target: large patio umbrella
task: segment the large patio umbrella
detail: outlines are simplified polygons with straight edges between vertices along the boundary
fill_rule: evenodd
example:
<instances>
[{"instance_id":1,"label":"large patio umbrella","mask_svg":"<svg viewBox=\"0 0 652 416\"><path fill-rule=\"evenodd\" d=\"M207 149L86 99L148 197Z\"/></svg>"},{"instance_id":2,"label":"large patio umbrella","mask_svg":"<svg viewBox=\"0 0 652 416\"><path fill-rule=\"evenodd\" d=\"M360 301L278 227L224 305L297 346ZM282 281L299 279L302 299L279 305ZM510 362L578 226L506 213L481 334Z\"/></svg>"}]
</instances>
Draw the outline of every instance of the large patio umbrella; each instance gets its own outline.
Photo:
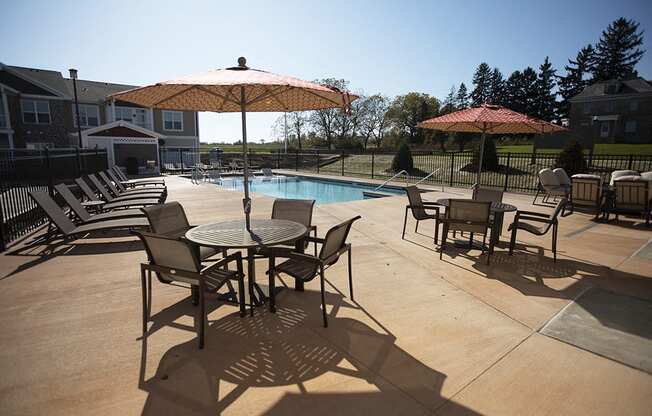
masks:
<instances>
[{"instance_id":1,"label":"large patio umbrella","mask_svg":"<svg viewBox=\"0 0 652 416\"><path fill-rule=\"evenodd\" d=\"M246 112L285 112L335 108L348 109L349 103L358 97L339 89L247 67L245 57L239 57L238 66L210 71L134 89L112 95L113 99L134 103L145 107L175 110L220 112L240 112L242 116L242 134L244 170L244 196L243 203L247 229L249 229L251 205L248 182L249 170L247 149Z\"/></svg>"},{"instance_id":2,"label":"large patio umbrella","mask_svg":"<svg viewBox=\"0 0 652 416\"><path fill-rule=\"evenodd\" d=\"M479 186L483 158L485 139L486 134L542 134L563 131L567 131L564 127L528 116L498 105L484 104L477 107L469 108L426 120L418 124L418 127L449 132L462 132L481 133L481 140L477 175L476 182Z\"/></svg>"}]
</instances>

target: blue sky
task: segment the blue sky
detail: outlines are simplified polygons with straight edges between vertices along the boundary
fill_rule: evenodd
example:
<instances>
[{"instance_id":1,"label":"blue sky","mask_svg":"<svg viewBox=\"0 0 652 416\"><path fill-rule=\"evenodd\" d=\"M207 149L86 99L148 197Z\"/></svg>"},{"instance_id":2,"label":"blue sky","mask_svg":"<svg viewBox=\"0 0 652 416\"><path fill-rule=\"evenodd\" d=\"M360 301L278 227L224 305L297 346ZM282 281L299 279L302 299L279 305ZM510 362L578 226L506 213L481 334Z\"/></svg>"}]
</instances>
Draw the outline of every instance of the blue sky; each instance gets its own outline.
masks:
<instances>
[{"instance_id":1,"label":"blue sky","mask_svg":"<svg viewBox=\"0 0 652 416\"><path fill-rule=\"evenodd\" d=\"M209 69L235 65L238 56L246 56L251 67L307 79L333 77L349 79L352 90L371 94L380 92L391 97L412 91L425 92L443 99L452 85L464 81L468 87L474 69L482 60L499 67L505 75L529 65L538 66L547 55L558 70L584 45L597 40L602 30L613 20L621 16L637 19L646 33L646 47L650 50L639 64L639 74L652 79L652 7L648 1L465 1L231 1L109 1L0 1L4 21L0 28L0 61L7 64L60 70L65 74L70 67L78 67L80 78L143 85ZM202 141L235 141L241 137L239 115L201 113L200 134ZM255 113L248 116L249 137L255 140L271 138L271 125L278 114Z\"/></svg>"}]
</instances>

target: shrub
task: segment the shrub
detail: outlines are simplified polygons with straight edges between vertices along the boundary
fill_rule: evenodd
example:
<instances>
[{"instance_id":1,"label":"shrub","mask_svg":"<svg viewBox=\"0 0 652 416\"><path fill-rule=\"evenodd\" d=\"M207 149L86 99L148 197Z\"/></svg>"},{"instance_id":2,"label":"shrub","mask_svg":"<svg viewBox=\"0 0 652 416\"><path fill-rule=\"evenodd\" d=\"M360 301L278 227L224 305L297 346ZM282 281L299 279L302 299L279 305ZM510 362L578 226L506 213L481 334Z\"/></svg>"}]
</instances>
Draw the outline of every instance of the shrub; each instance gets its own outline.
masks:
<instances>
[{"instance_id":1,"label":"shrub","mask_svg":"<svg viewBox=\"0 0 652 416\"><path fill-rule=\"evenodd\" d=\"M414 168L412 156L411 151L407 143L403 142L400 146L392 161L391 170L393 172L398 172L405 169L408 173L412 172Z\"/></svg>"},{"instance_id":2,"label":"shrub","mask_svg":"<svg viewBox=\"0 0 652 416\"><path fill-rule=\"evenodd\" d=\"M495 172L499 170L499 166L497 152L494 140L491 136L485 136L485 142L483 156L482 167L483 171L491 171ZM479 144L474 148L473 165L477 169L479 157L480 144Z\"/></svg>"},{"instance_id":3,"label":"shrub","mask_svg":"<svg viewBox=\"0 0 652 416\"><path fill-rule=\"evenodd\" d=\"M584 155L582 146L576 141L569 141L564 148L559 154L556 161L556 167L560 167L565 170L569 177L575 174L587 172L587 164Z\"/></svg>"}]
</instances>

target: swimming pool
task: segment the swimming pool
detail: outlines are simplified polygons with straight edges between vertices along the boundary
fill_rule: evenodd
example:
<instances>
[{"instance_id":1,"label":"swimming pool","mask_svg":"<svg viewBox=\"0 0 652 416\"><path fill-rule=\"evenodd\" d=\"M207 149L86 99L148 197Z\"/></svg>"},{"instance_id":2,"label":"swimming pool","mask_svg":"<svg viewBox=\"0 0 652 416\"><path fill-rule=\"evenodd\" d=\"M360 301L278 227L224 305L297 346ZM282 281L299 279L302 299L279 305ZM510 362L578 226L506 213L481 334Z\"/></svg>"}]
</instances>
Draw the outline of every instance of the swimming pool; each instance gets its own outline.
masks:
<instances>
[{"instance_id":1,"label":"swimming pool","mask_svg":"<svg viewBox=\"0 0 652 416\"><path fill-rule=\"evenodd\" d=\"M317 205L366 199L364 192L371 192L384 194L388 196L399 195L404 195L404 190L395 188L385 187L380 191L373 192L376 186L353 183L317 179L304 177L282 176L275 176L271 178L254 177L249 179L250 192L259 193L277 198L300 199L314 199ZM231 178L223 178L218 184L226 189L243 190L243 177L233 177Z\"/></svg>"}]
</instances>

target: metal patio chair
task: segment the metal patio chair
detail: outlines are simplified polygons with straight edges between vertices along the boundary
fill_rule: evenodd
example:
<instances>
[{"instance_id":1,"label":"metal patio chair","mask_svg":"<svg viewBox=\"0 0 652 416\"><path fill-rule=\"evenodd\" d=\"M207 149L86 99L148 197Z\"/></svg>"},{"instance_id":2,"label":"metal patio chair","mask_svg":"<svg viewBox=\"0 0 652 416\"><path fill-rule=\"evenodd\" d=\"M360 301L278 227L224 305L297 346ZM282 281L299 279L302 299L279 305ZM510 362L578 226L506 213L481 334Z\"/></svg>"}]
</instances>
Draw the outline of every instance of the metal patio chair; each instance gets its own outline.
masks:
<instances>
[{"instance_id":1,"label":"metal patio chair","mask_svg":"<svg viewBox=\"0 0 652 416\"><path fill-rule=\"evenodd\" d=\"M490 228L490 216L491 202L487 201L476 201L465 199L450 199L448 209L444 218L439 220L443 225L443 230L442 243L440 247L440 259L442 259L449 231L470 232L469 247L472 247L474 234L483 234L483 239L481 248L483 255L485 251L486 238ZM493 250L493 239L490 238L490 245L487 254L487 264L489 264L491 254Z\"/></svg>"},{"instance_id":2,"label":"metal patio chair","mask_svg":"<svg viewBox=\"0 0 652 416\"><path fill-rule=\"evenodd\" d=\"M265 253L269 258L269 288L275 288L275 275L284 273L301 282L309 282L319 275L321 296L323 323L324 327L328 327L325 298L325 270L336 263L344 253L348 253L348 267L349 289L351 300L353 300L351 245L346 241L353 223L362 217L357 216L331 228L322 239L314 237L307 237L308 240L321 244L321 250L317 256L297 252L289 248L277 247L264 248ZM270 289L269 307L271 312L275 312L275 298L274 291ZM276 258L286 258L286 260L278 265L275 264Z\"/></svg>"},{"instance_id":3,"label":"metal patio chair","mask_svg":"<svg viewBox=\"0 0 652 416\"><path fill-rule=\"evenodd\" d=\"M114 197L100 180L93 174L86 175L90 182L95 188L95 189L99 194L102 199L110 203L115 202L122 202L129 201L133 205L150 205L164 202L163 194L159 197L154 196L152 197L141 194L133 195L129 195L118 197ZM133 201L139 201L137 203Z\"/></svg>"},{"instance_id":4,"label":"metal patio chair","mask_svg":"<svg viewBox=\"0 0 652 416\"><path fill-rule=\"evenodd\" d=\"M551 169L546 168L539 171L538 176L538 187L533 202L534 205L538 197L541 193L543 196L542 203L548 203L550 197L557 198L557 197L566 198L568 194L568 189L562 186L558 178Z\"/></svg>"},{"instance_id":5,"label":"metal patio chair","mask_svg":"<svg viewBox=\"0 0 652 416\"><path fill-rule=\"evenodd\" d=\"M627 179L616 179L614 183L614 191L615 195L614 208L617 220L620 212L628 212L639 213L645 220L646 226L650 226L652 197L651 181L646 180L643 178L642 177Z\"/></svg>"},{"instance_id":6,"label":"metal patio chair","mask_svg":"<svg viewBox=\"0 0 652 416\"><path fill-rule=\"evenodd\" d=\"M563 211L567 203L567 199L563 198L557 204L552 214L546 214L530 211L524 211L518 210L515 215L514 222L507 228L512 232L510 242L509 254L512 255L516 242L517 231L522 230L538 236L542 236L552 229L552 249L554 261L556 262L557 252L558 224L558 217ZM534 222L541 224L541 225L530 224Z\"/></svg>"},{"instance_id":7,"label":"metal patio chair","mask_svg":"<svg viewBox=\"0 0 652 416\"><path fill-rule=\"evenodd\" d=\"M271 217L273 219L287 220L297 222L303 225L307 228L309 234L312 232L315 238L317 237L317 227L312 224L312 219L315 201L313 200L287 199L275 199L273 205ZM315 242L314 247L314 254L317 255L317 245ZM307 240L305 243L305 247L309 246Z\"/></svg>"},{"instance_id":8,"label":"metal patio chair","mask_svg":"<svg viewBox=\"0 0 652 416\"><path fill-rule=\"evenodd\" d=\"M125 209L159 204L158 200L151 199L119 201L113 202L106 202L103 198L93 191L85 180L81 178L76 178L74 181L86 197L88 201L105 201L106 203L101 206L103 211Z\"/></svg>"},{"instance_id":9,"label":"metal patio chair","mask_svg":"<svg viewBox=\"0 0 652 416\"><path fill-rule=\"evenodd\" d=\"M440 211L445 208L434 202L423 201L421 197L421 191L414 185L405 187L409 203L405 208L404 222L403 226L402 237L404 240L409 210L416 222L415 227L415 233L417 233L419 224L420 221L432 219L434 220L434 243L437 244L440 213ZM434 213L430 213L427 211L434 211Z\"/></svg>"},{"instance_id":10,"label":"metal patio chair","mask_svg":"<svg viewBox=\"0 0 652 416\"><path fill-rule=\"evenodd\" d=\"M572 214L577 207L586 207L595 210L595 220L599 217L602 207L602 181L601 176L585 174L577 174L572 176L571 181L571 188L569 204L570 206L570 214Z\"/></svg>"},{"instance_id":11,"label":"metal patio chair","mask_svg":"<svg viewBox=\"0 0 652 416\"><path fill-rule=\"evenodd\" d=\"M141 264L141 273L143 320L142 324L143 334L146 335L151 299L148 303L148 286L151 290L151 273L154 272L160 280L167 282L178 282L190 285L192 291L198 293L198 319L199 323L198 328L199 348L202 349L204 345L204 334L206 322L205 293L210 290L215 291L231 280L235 280L238 282L240 317L245 316L244 289L244 277L241 253L236 252L205 268L201 268L201 263L192 247L185 241L157 234L143 232L137 234L145 246L149 262ZM236 262L237 269L235 271L227 268L230 262Z\"/></svg>"}]
</instances>

